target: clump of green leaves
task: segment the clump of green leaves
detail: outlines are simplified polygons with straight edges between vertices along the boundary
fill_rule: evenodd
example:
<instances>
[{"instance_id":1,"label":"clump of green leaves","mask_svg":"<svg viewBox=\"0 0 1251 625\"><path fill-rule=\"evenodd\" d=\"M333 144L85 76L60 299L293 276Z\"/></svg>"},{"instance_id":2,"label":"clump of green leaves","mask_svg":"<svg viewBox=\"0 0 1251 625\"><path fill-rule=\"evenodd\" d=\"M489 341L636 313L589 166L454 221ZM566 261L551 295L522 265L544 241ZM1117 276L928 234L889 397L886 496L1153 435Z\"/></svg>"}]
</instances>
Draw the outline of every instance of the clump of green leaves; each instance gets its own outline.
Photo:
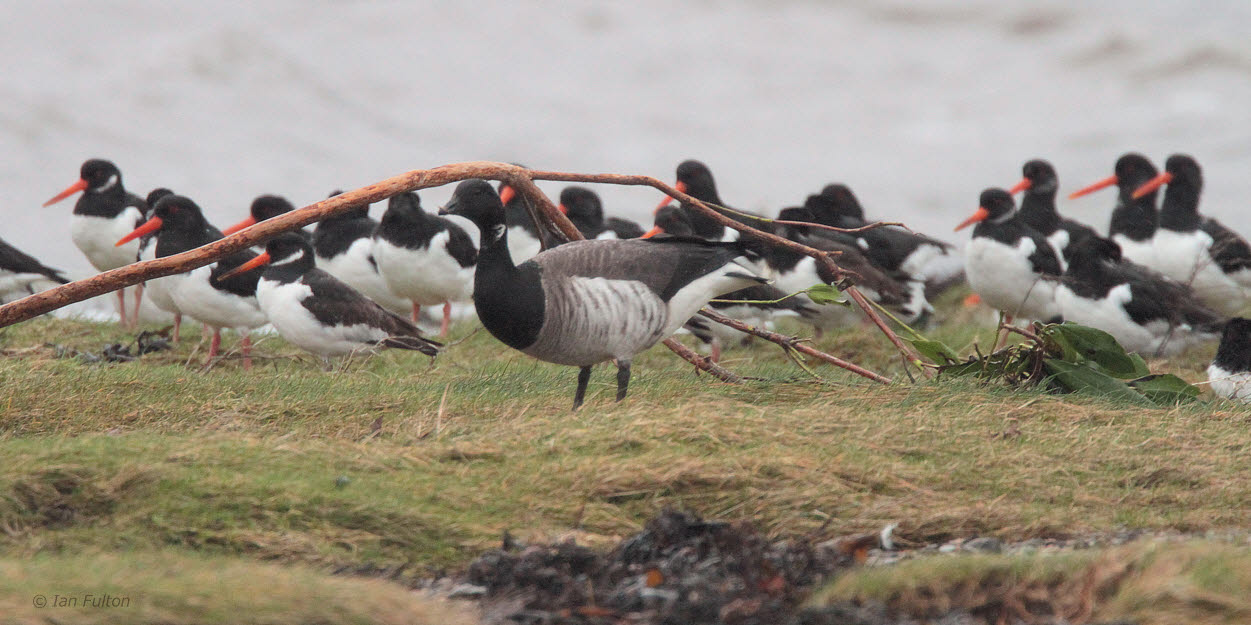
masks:
<instances>
[{"instance_id":1,"label":"clump of green leaves","mask_svg":"<svg viewBox=\"0 0 1251 625\"><path fill-rule=\"evenodd\" d=\"M987 355L977 354L962 360L948 345L918 335L910 341L917 351L939 365L940 375L956 377L974 377L989 381L1000 380L1014 386L1041 385L1058 392L1092 394L1145 405L1172 405L1199 397L1200 390L1172 374L1153 375L1140 355L1127 352L1109 333L1090 327L1068 322L1060 324L1035 324L1032 331L1012 329L1028 338L1027 342L1009 346Z\"/></svg>"}]
</instances>

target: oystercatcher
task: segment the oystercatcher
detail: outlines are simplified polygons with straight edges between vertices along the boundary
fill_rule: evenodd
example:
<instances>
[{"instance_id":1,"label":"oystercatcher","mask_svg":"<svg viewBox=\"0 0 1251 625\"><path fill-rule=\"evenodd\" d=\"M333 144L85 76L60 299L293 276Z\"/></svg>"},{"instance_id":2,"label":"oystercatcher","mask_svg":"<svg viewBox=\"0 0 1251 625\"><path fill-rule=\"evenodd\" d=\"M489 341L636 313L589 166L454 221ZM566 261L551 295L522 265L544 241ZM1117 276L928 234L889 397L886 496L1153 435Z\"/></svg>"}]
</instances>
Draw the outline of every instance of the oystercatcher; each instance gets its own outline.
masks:
<instances>
[{"instance_id":1,"label":"oystercatcher","mask_svg":"<svg viewBox=\"0 0 1251 625\"><path fill-rule=\"evenodd\" d=\"M411 303L391 291L378 271L376 260L373 256L373 235L378 223L368 215L370 206L366 204L352 208L344 213L325 219L318 223L312 234L312 242L317 266L375 301L391 312L402 315L408 314L411 310ZM340 193L334 192L331 197Z\"/></svg>"},{"instance_id":2,"label":"oystercatcher","mask_svg":"<svg viewBox=\"0 0 1251 625\"><path fill-rule=\"evenodd\" d=\"M295 206L282 196L268 194L257 196L250 205L248 217L222 231L224 235L229 235L255 224L295 210ZM301 228L293 231L312 244L312 234L306 230Z\"/></svg>"},{"instance_id":3,"label":"oystercatcher","mask_svg":"<svg viewBox=\"0 0 1251 625\"><path fill-rule=\"evenodd\" d=\"M58 270L50 268L0 238L0 301L8 302L42 290L36 287L42 284L64 284L70 281Z\"/></svg>"},{"instance_id":4,"label":"oystercatcher","mask_svg":"<svg viewBox=\"0 0 1251 625\"><path fill-rule=\"evenodd\" d=\"M462 182L440 213L464 216L478 227L481 239L473 296L479 318L490 333L509 346L538 359L580 368L573 407L581 406L593 364L615 359L618 367L617 400L625 398L633 356L677 331L711 297L766 281L739 263L749 252L739 243L718 243L685 238L574 241L544 252L517 266L508 250L505 208L489 182L475 179Z\"/></svg>"},{"instance_id":5,"label":"oystercatcher","mask_svg":"<svg viewBox=\"0 0 1251 625\"><path fill-rule=\"evenodd\" d=\"M107 271L136 262L140 246L138 241L120 247L114 245L117 240L133 230L144 221L144 213L147 207L143 199L125 190L120 170L112 162L101 159L89 159L80 167L80 179L44 203L44 208L80 191L84 193L76 202L71 223L71 237L77 247L83 252L98 271ZM124 288L117 291L119 315L123 326L137 327L142 287L135 287L134 319L127 320Z\"/></svg>"},{"instance_id":6,"label":"oystercatcher","mask_svg":"<svg viewBox=\"0 0 1251 625\"><path fill-rule=\"evenodd\" d=\"M1056 288L1056 301L1065 320L1093 327L1109 333L1127 350L1150 355L1169 355L1178 353L1200 342L1215 339L1223 320L1219 313L1199 303L1189 288L1143 267L1123 262L1120 249L1114 242L1096 235L1087 237L1071 246L1073 254L1064 278Z\"/></svg>"},{"instance_id":7,"label":"oystercatcher","mask_svg":"<svg viewBox=\"0 0 1251 625\"><path fill-rule=\"evenodd\" d=\"M1058 178L1053 166L1047 160L1035 159L1025 163L1022 168L1023 178L1009 190L1012 195L1024 191L1019 211L1022 221L1042 234L1058 254L1062 268L1066 267L1071 255L1071 246L1089 236L1100 236L1093 228L1074 220L1061 217L1057 211L1055 201L1058 189Z\"/></svg>"},{"instance_id":8,"label":"oystercatcher","mask_svg":"<svg viewBox=\"0 0 1251 625\"><path fill-rule=\"evenodd\" d=\"M1157 175L1157 170L1145 156L1137 153L1128 153L1121 156L1116 162L1113 175L1091 184L1070 194L1068 199L1074 199L1113 185L1118 185L1118 199L1110 220L1109 237L1120 247L1123 257L1148 268L1158 271L1162 269L1155 254L1153 241L1159 221L1156 205L1156 193L1152 192L1136 198L1132 196L1135 190Z\"/></svg>"},{"instance_id":9,"label":"oystercatcher","mask_svg":"<svg viewBox=\"0 0 1251 625\"><path fill-rule=\"evenodd\" d=\"M769 221L754 213L731 208L722 201L718 193L712 173L708 166L698 160L686 160L679 164L676 170L676 181L673 187L707 204L715 211L729 218L759 230L772 232L772 227ZM724 241L737 240L740 232L724 226L713 218L688 203L682 203L681 208L686 214L695 235L709 241ZM657 211L671 202L672 198L666 196L656 207Z\"/></svg>"},{"instance_id":10,"label":"oystercatcher","mask_svg":"<svg viewBox=\"0 0 1251 625\"><path fill-rule=\"evenodd\" d=\"M255 294L260 307L282 337L297 346L317 355L328 363L328 358L388 347L414 350L435 357L441 344L424 338L413 323L385 309L350 286L315 266L314 253L309 243L297 233L287 232L269 240L263 253L223 275L224 280L241 278L250 272L260 277ZM252 271L263 266L263 272Z\"/></svg>"},{"instance_id":11,"label":"oystercatcher","mask_svg":"<svg viewBox=\"0 0 1251 625\"><path fill-rule=\"evenodd\" d=\"M1246 306L1251 285L1251 249L1246 240L1214 219L1202 217L1197 210L1203 183L1201 169L1195 160L1188 155L1174 154L1166 160L1165 171L1135 189L1133 196L1138 199L1154 192L1162 185L1167 184L1160 210L1159 227L1153 240L1154 253L1158 269L1168 277L1191 286L1204 302L1228 315L1236 314Z\"/></svg>"},{"instance_id":12,"label":"oystercatcher","mask_svg":"<svg viewBox=\"0 0 1251 625\"><path fill-rule=\"evenodd\" d=\"M211 264L186 273L167 277L175 279L165 287L178 310L213 328L207 367L219 354L222 328L234 328L241 333L241 348L245 370L251 367L251 344L249 331L266 323L266 319L255 298L257 275L244 275L227 278L223 275L257 256L246 248ZM206 220L200 207L188 197L177 195L168 195L159 200L150 219L117 242L121 246L144 235L156 233L156 256L161 257L196 248L221 238L221 233Z\"/></svg>"},{"instance_id":13,"label":"oystercatcher","mask_svg":"<svg viewBox=\"0 0 1251 625\"><path fill-rule=\"evenodd\" d=\"M529 200L523 196L519 195L511 186L504 182L499 182L498 194L505 207L506 215L506 224L509 231L509 250L516 262L524 262L543 250L543 238L530 213Z\"/></svg>"},{"instance_id":14,"label":"oystercatcher","mask_svg":"<svg viewBox=\"0 0 1251 625\"><path fill-rule=\"evenodd\" d=\"M965 274L970 285L986 304L1004 312L1009 323L1017 316L1050 322L1061 320L1061 314L1055 299L1055 288L1061 272L1057 255L1041 234L1020 220L1012 196L1004 189L987 189L980 194L978 211L956 227L956 231L977 223L965 252Z\"/></svg>"},{"instance_id":15,"label":"oystercatcher","mask_svg":"<svg viewBox=\"0 0 1251 625\"><path fill-rule=\"evenodd\" d=\"M472 297L474 268L477 261L477 251L468 234L452 221L427 213L421 208L419 196L414 192L407 192L390 197L387 209L374 233L373 255L379 271L391 292L412 301L412 323L417 322L421 306L444 304L440 336L446 336L450 322L451 302L467 301Z\"/></svg>"},{"instance_id":16,"label":"oystercatcher","mask_svg":"<svg viewBox=\"0 0 1251 625\"><path fill-rule=\"evenodd\" d=\"M605 219L600 197L589 188L578 186L568 186L563 189L559 198L559 208L578 229L585 239L621 239L640 238L645 231L635 222L615 217Z\"/></svg>"},{"instance_id":17,"label":"oystercatcher","mask_svg":"<svg viewBox=\"0 0 1251 625\"><path fill-rule=\"evenodd\" d=\"M1243 403L1251 403L1251 320L1244 318L1233 318L1228 321L1223 331L1215 357L1207 370L1210 386L1216 395Z\"/></svg>"}]
</instances>

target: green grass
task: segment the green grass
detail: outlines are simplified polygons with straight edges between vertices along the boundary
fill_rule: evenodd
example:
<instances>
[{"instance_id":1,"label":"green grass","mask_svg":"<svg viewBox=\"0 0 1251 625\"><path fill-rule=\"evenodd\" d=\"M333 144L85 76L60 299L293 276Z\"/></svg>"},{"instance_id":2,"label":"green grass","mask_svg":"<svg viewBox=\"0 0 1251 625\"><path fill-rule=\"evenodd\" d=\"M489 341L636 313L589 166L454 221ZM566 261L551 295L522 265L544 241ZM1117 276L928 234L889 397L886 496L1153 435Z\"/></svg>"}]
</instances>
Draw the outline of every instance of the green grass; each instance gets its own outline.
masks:
<instances>
[{"instance_id":1,"label":"green grass","mask_svg":"<svg viewBox=\"0 0 1251 625\"><path fill-rule=\"evenodd\" d=\"M279 566L229 558L190 555L174 550L92 556L42 556L32 559L0 559L0 624L56 623L63 625L137 625L141 624L192 625L242 622L269 625L306 625L312 623L423 625L465 625L478 622L467 610L423 598L395 584L384 581L328 576L304 567Z\"/></svg>"},{"instance_id":2,"label":"green grass","mask_svg":"<svg viewBox=\"0 0 1251 625\"><path fill-rule=\"evenodd\" d=\"M246 373L233 357L202 373L195 329L177 350L122 364L91 364L56 356L49 343L98 352L106 343L132 340L114 326L43 318L0 330L0 551L0 558L142 558L152 553L306 566L315 571L405 566L414 577L432 568L461 566L509 530L525 539L569 537L603 547L634 531L662 506L681 506L718 519L747 519L775 535L842 536L900 522L896 535L904 546L974 534L1012 539L1077 534L1119 526L1190 531L1246 527L1251 498L1244 462L1251 447L1251 410L1221 401L1154 410L1092 397L1060 396L959 380L908 382L898 356L874 330L859 328L828 334L818 346L899 380L887 388L827 366L812 366L824 379L816 382L767 342L727 352L727 367L756 379L737 385L718 383L659 347L638 358L628 399L617 404L611 367L596 368L585 408L570 413L576 369L542 364L505 348L479 330L434 361L414 353L388 352L328 371L276 337L259 342L257 367ZM990 343L989 332L965 322L932 333L960 350ZM1211 349L1151 366L1198 382ZM473 327L463 324L452 335L469 336Z\"/></svg>"},{"instance_id":3,"label":"green grass","mask_svg":"<svg viewBox=\"0 0 1251 625\"><path fill-rule=\"evenodd\" d=\"M1143 542L1107 549L1045 554L926 556L893 566L862 569L843 576L816 593L808 604L817 607L844 602L863 603L878 602L915 618L936 618L956 608L987 616L992 620L1024 620L1060 616L1075 622L1132 622L1145 625L1244 623L1251 619L1251 549L1243 545L1196 540L1183 542Z\"/></svg>"}]
</instances>

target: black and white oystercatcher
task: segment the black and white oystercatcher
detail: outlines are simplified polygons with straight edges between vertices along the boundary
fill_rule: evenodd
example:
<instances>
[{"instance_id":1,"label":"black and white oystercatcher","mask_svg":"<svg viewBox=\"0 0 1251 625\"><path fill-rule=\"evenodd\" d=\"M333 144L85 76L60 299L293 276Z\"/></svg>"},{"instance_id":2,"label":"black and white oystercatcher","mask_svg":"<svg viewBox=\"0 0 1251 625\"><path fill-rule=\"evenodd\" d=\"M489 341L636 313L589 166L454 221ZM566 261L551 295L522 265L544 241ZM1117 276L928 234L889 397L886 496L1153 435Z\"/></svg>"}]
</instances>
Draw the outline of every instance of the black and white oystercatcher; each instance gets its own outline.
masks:
<instances>
[{"instance_id":1,"label":"black and white oystercatcher","mask_svg":"<svg viewBox=\"0 0 1251 625\"><path fill-rule=\"evenodd\" d=\"M964 255L966 277L972 289L986 304L1004 312L1010 322L1015 316L1050 322L1062 318L1055 300L1055 288L1061 272L1057 254L1041 234L1021 221L1011 195L1003 189L987 189L979 196L979 209L954 229L958 230L976 223Z\"/></svg>"},{"instance_id":2,"label":"black and white oystercatcher","mask_svg":"<svg viewBox=\"0 0 1251 625\"><path fill-rule=\"evenodd\" d=\"M1091 235L1072 245L1071 261L1062 281L1056 288L1056 301L1065 320L1097 328L1109 333L1127 350L1147 355L1170 355L1178 353L1198 343L1215 339L1223 320L1219 313L1201 304L1187 286L1174 282L1151 270L1122 261L1120 248L1111 240Z\"/></svg>"},{"instance_id":3,"label":"black and white oystercatcher","mask_svg":"<svg viewBox=\"0 0 1251 625\"><path fill-rule=\"evenodd\" d=\"M1099 236L1093 228L1077 221L1059 216L1056 206L1056 197L1058 190L1058 177L1053 166L1047 160L1035 159L1025 163L1022 168L1023 178L1008 191L1013 194L1023 192L1019 212L1023 222L1043 234L1058 254L1062 267L1066 267L1072 252L1071 247L1088 236Z\"/></svg>"},{"instance_id":4,"label":"black and white oystercatcher","mask_svg":"<svg viewBox=\"0 0 1251 625\"><path fill-rule=\"evenodd\" d=\"M1200 215L1198 206L1203 184L1201 169L1195 160L1188 155L1174 154L1167 159L1164 171L1136 189L1132 196L1140 198L1152 193L1161 186L1167 184L1159 213L1159 227L1153 239L1154 255L1158 270L1170 278L1190 285L1204 302L1228 315L1237 314L1246 306L1251 285L1251 249L1246 240L1217 221Z\"/></svg>"},{"instance_id":5,"label":"black and white oystercatcher","mask_svg":"<svg viewBox=\"0 0 1251 625\"><path fill-rule=\"evenodd\" d=\"M251 368L251 343L248 331L263 325L267 321L256 300L257 275L246 275L224 278L225 273L256 257L256 253L245 249L211 264L186 273L167 277L175 279L167 288L178 310L213 328L213 332L207 364L218 356L222 328L234 328L240 332L244 368ZM177 195L168 195L159 200L150 219L117 242L119 246L147 234L156 233L156 256L165 256L196 248L221 238L221 233L206 220L200 207L191 199Z\"/></svg>"},{"instance_id":6,"label":"black and white oystercatcher","mask_svg":"<svg viewBox=\"0 0 1251 625\"><path fill-rule=\"evenodd\" d=\"M469 235L459 226L450 220L426 212L422 209L417 192L406 192L391 197L374 235L373 255L379 271L391 292L412 302L412 322L417 322L421 306L444 305L440 336L446 336L451 317L451 303L470 300L473 290L473 276L477 258L477 251Z\"/></svg>"},{"instance_id":7,"label":"black and white oystercatcher","mask_svg":"<svg viewBox=\"0 0 1251 625\"><path fill-rule=\"evenodd\" d=\"M1220 343L1215 356L1207 371L1210 387L1215 395L1244 403L1251 403L1251 320L1244 318L1233 318L1228 321L1223 331Z\"/></svg>"},{"instance_id":8,"label":"black and white oystercatcher","mask_svg":"<svg viewBox=\"0 0 1251 625\"><path fill-rule=\"evenodd\" d=\"M392 292L379 272L373 254L373 234L379 222L369 216L370 205L365 204L318 222L312 234L312 242L317 266L329 273L396 314L405 315L411 311L411 303Z\"/></svg>"},{"instance_id":9,"label":"black and white oystercatcher","mask_svg":"<svg viewBox=\"0 0 1251 625\"><path fill-rule=\"evenodd\" d=\"M765 281L740 264L748 253L741 243L724 244L685 238L574 241L544 252L517 266L510 256L504 206L490 183L476 179L462 182L440 213L464 216L479 228L481 239L473 297L480 320L490 333L506 344L542 361L580 367L574 407L581 406L593 364L615 359L617 363L618 401L626 396L632 357L672 334L714 296Z\"/></svg>"},{"instance_id":10,"label":"black and white oystercatcher","mask_svg":"<svg viewBox=\"0 0 1251 625\"><path fill-rule=\"evenodd\" d=\"M250 205L248 217L223 230L223 235L229 235L256 224L295 210L294 205L282 196L267 194L256 197ZM311 243L312 237L310 232L302 228L293 231Z\"/></svg>"},{"instance_id":11,"label":"black and white oystercatcher","mask_svg":"<svg viewBox=\"0 0 1251 625\"><path fill-rule=\"evenodd\" d=\"M260 275L256 293L260 307L283 339L324 359L387 347L415 350L430 356L436 355L441 344L422 337L413 323L383 308L375 302L323 270L316 268L312 247L297 233L287 232L268 241L265 252L224 275L222 279L234 279L250 272ZM252 271L263 266L263 272Z\"/></svg>"},{"instance_id":12,"label":"black and white oystercatcher","mask_svg":"<svg viewBox=\"0 0 1251 625\"><path fill-rule=\"evenodd\" d=\"M645 234L643 229L634 221L613 217L605 218L600 197L589 188L578 186L568 186L563 189L560 195L558 208L564 213L586 239L625 239L638 238Z\"/></svg>"},{"instance_id":13,"label":"black and white oystercatcher","mask_svg":"<svg viewBox=\"0 0 1251 625\"><path fill-rule=\"evenodd\" d=\"M31 256L14 247L0 238L0 301L6 302L21 298L43 289L36 287L42 284L64 284L69 281L60 271L46 266Z\"/></svg>"},{"instance_id":14,"label":"black and white oystercatcher","mask_svg":"<svg viewBox=\"0 0 1251 625\"><path fill-rule=\"evenodd\" d=\"M71 225L71 238L98 271L108 271L136 262L140 246L138 240L119 247L115 243L142 223L147 207L143 199L125 190L120 170L112 162L101 159L91 159L81 164L80 179L43 204L47 207L79 192L83 193L75 204ZM132 320L127 320L124 288L117 291L119 316L123 325L137 325L142 287L136 287L134 313Z\"/></svg>"},{"instance_id":15,"label":"black and white oystercatcher","mask_svg":"<svg viewBox=\"0 0 1251 625\"><path fill-rule=\"evenodd\" d=\"M729 207L721 200L711 171L708 166L698 160L686 160L679 164L676 170L676 181L673 188L707 204L715 211L729 218L762 231L772 232L771 224L753 213ZM713 218L688 203L681 203L681 209L686 213L695 236L711 241L737 240L740 232L724 226ZM656 207L657 211L670 203L673 199L667 196Z\"/></svg>"},{"instance_id":16,"label":"black and white oystercatcher","mask_svg":"<svg viewBox=\"0 0 1251 625\"><path fill-rule=\"evenodd\" d=\"M1155 254L1154 241L1159 221L1155 191L1135 198L1133 192L1157 175L1157 168L1144 156L1137 153L1126 153L1116 160L1113 174L1070 194L1068 199L1074 199L1114 185L1118 187L1117 202L1110 219L1109 238L1121 248L1123 258L1153 270L1160 271L1161 267Z\"/></svg>"}]
</instances>

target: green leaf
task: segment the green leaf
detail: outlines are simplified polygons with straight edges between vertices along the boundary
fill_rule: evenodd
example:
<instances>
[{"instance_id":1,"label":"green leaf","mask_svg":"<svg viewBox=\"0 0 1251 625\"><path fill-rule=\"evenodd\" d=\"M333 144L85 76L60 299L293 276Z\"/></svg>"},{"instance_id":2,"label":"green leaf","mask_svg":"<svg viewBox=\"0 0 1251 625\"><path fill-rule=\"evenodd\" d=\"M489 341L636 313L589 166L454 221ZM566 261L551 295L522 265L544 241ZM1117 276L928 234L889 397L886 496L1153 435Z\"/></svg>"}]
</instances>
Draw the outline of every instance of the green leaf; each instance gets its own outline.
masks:
<instances>
[{"instance_id":1,"label":"green leaf","mask_svg":"<svg viewBox=\"0 0 1251 625\"><path fill-rule=\"evenodd\" d=\"M1199 397L1200 390L1179 377L1172 374L1161 374L1148 376L1129 382L1129 385L1155 403L1167 406L1192 401Z\"/></svg>"},{"instance_id":2,"label":"green leaf","mask_svg":"<svg viewBox=\"0 0 1251 625\"><path fill-rule=\"evenodd\" d=\"M1044 359L1044 366L1051 375L1050 379L1053 384L1064 391L1082 393L1144 405L1151 404L1146 398L1133 390L1125 383L1087 365L1070 363L1056 358Z\"/></svg>"},{"instance_id":3,"label":"green leaf","mask_svg":"<svg viewBox=\"0 0 1251 625\"><path fill-rule=\"evenodd\" d=\"M813 302L819 305L830 304L835 304L850 307L850 302L842 298L841 292L831 285L825 284L819 284L808 288L804 291Z\"/></svg>"},{"instance_id":4,"label":"green leaf","mask_svg":"<svg viewBox=\"0 0 1251 625\"><path fill-rule=\"evenodd\" d=\"M1064 359L1071 362L1077 362L1081 359L1089 360L1110 375L1123 379L1139 378L1150 373L1142 358L1128 353L1111 335L1104 331L1070 322L1046 327L1043 331L1057 342L1065 353Z\"/></svg>"},{"instance_id":5,"label":"green leaf","mask_svg":"<svg viewBox=\"0 0 1251 625\"><path fill-rule=\"evenodd\" d=\"M909 339L909 341L916 351L934 363L940 365L951 364L959 362L959 356L953 349L940 341L921 338L916 339Z\"/></svg>"}]
</instances>

